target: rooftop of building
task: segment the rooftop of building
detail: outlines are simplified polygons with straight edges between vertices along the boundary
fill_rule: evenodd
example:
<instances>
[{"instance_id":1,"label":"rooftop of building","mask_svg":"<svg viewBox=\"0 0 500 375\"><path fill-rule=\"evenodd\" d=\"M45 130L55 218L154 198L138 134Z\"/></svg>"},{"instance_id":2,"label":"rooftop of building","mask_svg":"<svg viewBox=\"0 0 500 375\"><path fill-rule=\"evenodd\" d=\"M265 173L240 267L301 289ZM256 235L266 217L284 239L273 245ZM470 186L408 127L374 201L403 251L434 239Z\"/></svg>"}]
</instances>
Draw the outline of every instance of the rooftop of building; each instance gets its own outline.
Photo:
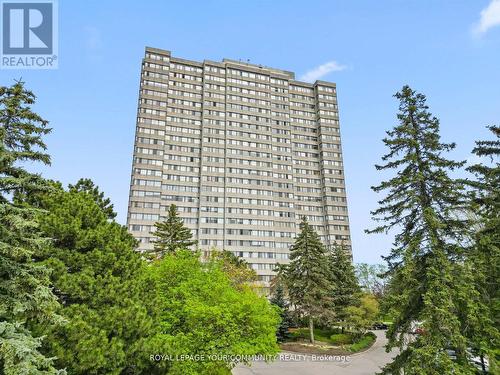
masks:
<instances>
[{"instance_id":1,"label":"rooftop of building","mask_svg":"<svg viewBox=\"0 0 500 375\"><path fill-rule=\"evenodd\" d=\"M336 84L332 82L317 80L313 83L295 80L295 73L291 71L274 68L263 65L250 63L249 61L244 62L244 61L225 58L220 62L209 60L204 60L202 62L180 58L171 55L171 51L150 47L146 47L146 52L150 52L162 55L168 56L171 61L190 65L198 67L202 67L206 64L222 67L232 66L236 68L244 69L247 71L255 73L263 73L271 75L277 78L283 78L292 81L293 83L308 87L313 87L319 84L326 86L336 87Z\"/></svg>"}]
</instances>

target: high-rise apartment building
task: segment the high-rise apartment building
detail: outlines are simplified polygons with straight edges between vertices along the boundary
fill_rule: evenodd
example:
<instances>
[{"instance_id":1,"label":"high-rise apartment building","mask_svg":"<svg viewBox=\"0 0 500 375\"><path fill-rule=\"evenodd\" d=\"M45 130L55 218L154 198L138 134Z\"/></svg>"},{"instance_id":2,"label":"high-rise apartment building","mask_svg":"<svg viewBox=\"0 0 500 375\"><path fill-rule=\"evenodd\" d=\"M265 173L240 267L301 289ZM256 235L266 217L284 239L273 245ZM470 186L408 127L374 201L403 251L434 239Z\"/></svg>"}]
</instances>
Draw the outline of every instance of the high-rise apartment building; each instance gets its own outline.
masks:
<instances>
[{"instance_id":1,"label":"high-rise apartment building","mask_svg":"<svg viewBox=\"0 0 500 375\"><path fill-rule=\"evenodd\" d=\"M297 81L292 72L232 60L196 62L175 57L168 51L147 47L142 66L139 101L127 223L130 231L140 242L140 250L151 248L153 224L165 217L169 204L175 204L186 226L190 228L201 249L208 250L214 247L231 251L245 260L255 269L262 281L270 281L276 263L286 263L292 243L302 217L306 216L326 245L341 242L350 247L350 236L343 167L336 88L334 83L317 81L313 84Z\"/></svg>"}]
</instances>

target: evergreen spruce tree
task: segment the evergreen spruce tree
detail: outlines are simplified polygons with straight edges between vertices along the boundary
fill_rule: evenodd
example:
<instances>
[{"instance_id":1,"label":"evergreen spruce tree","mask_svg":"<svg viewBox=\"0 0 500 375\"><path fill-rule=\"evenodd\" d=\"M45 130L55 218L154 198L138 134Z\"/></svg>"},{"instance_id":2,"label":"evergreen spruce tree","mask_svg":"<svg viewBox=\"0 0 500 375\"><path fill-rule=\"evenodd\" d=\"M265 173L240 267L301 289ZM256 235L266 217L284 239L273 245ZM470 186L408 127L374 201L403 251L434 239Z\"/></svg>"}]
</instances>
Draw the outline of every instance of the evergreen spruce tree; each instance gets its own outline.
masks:
<instances>
[{"instance_id":1,"label":"evergreen spruce tree","mask_svg":"<svg viewBox=\"0 0 500 375\"><path fill-rule=\"evenodd\" d=\"M153 255L157 258L161 258L166 254L174 253L178 249L187 249L197 243L196 241L192 240L192 233L190 229L184 226L182 219L178 216L177 207L173 204L169 207L167 220L160 222L156 222L155 225L156 230L152 234L158 238L154 242L154 246Z\"/></svg>"},{"instance_id":2,"label":"evergreen spruce tree","mask_svg":"<svg viewBox=\"0 0 500 375\"><path fill-rule=\"evenodd\" d=\"M79 192L85 192L93 196L95 201L101 208L105 213L109 219L114 219L116 216L113 205L110 199L105 197L103 192L100 191L98 187L94 184L92 180L87 178L80 178L75 185L69 185L69 190Z\"/></svg>"},{"instance_id":3,"label":"evergreen spruce tree","mask_svg":"<svg viewBox=\"0 0 500 375\"><path fill-rule=\"evenodd\" d=\"M500 337L498 327L500 327L500 181L500 128L492 125L489 129L497 139L484 141L477 141L473 153L478 156L487 159L485 163L477 164L469 167L468 171L476 175L476 180L467 182L472 188L471 211L475 213L479 223L479 229L474 235L475 242L469 258L471 281L475 286L478 292L476 301L467 301L463 304L468 308L464 318L469 318L465 330L472 347L476 350L484 361L484 357L489 357L491 372L499 371L496 349L500 347ZM470 319L469 310L482 313L477 319Z\"/></svg>"},{"instance_id":4,"label":"evergreen spruce tree","mask_svg":"<svg viewBox=\"0 0 500 375\"><path fill-rule=\"evenodd\" d=\"M101 196L90 191L73 189L66 191L58 184L54 184L53 191L30 196L43 211L36 216L43 235L54 239L39 255L38 260L52 269L51 280L61 305L58 312L68 321L63 325L32 324L34 331L45 336L43 351L58 358L55 363L72 374L146 374L166 373L162 367L167 363L156 363L148 358L150 354L161 352L154 341L161 328L155 325L157 320L157 302L153 284L148 275L148 266L136 249L136 241L125 227L109 219L109 211L102 204Z\"/></svg>"},{"instance_id":5,"label":"evergreen spruce tree","mask_svg":"<svg viewBox=\"0 0 500 375\"><path fill-rule=\"evenodd\" d=\"M272 305L277 306L280 310L280 322L276 332L276 337L278 342L283 342L290 336L289 329L292 323L288 304L285 298L285 293L283 285L279 282L275 287L270 301Z\"/></svg>"},{"instance_id":6,"label":"evergreen spruce tree","mask_svg":"<svg viewBox=\"0 0 500 375\"><path fill-rule=\"evenodd\" d=\"M331 312L332 292L330 269L325 246L322 244L318 235L304 217L300 225L300 232L290 250L290 263L281 270L284 283L287 289L290 301L294 306L296 311L308 319L311 343L314 343L314 320L321 318L328 318Z\"/></svg>"},{"instance_id":7,"label":"evergreen spruce tree","mask_svg":"<svg viewBox=\"0 0 500 375\"><path fill-rule=\"evenodd\" d=\"M387 136L383 141L390 151L382 159L384 164L376 166L377 170L387 171L396 170L393 177L372 188L375 192L388 191L387 195L379 202L380 207L372 213L380 225L369 232L382 233L394 228L397 232L391 253L387 258L391 279L385 307L395 315L394 325L388 331L388 350L397 346L401 352L383 370L384 374L426 375L437 374L469 374L472 370L466 358L466 340L461 330L458 296L470 294L459 278L463 258L462 238L467 232L468 223L458 213L463 207L463 188L460 183L449 176L449 172L461 167L463 163L452 161L445 158L442 153L452 150L456 145L441 143L439 132L439 120L429 113L425 97L406 86L394 96L400 101L398 117L399 123L394 129L387 132ZM408 342L408 336L417 322L421 323L425 333ZM457 360L453 361L446 351L447 347L456 351Z\"/></svg>"},{"instance_id":8,"label":"evergreen spruce tree","mask_svg":"<svg viewBox=\"0 0 500 375\"><path fill-rule=\"evenodd\" d=\"M359 304L360 290L351 257L343 245L336 244L332 249L329 255L329 261L332 289L332 303L335 314L334 320L340 324L344 331L346 318L348 317L348 312L347 308Z\"/></svg>"},{"instance_id":9,"label":"evergreen spruce tree","mask_svg":"<svg viewBox=\"0 0 500 375\"><path fill-rule=\"evenodd\" d=\"M0 373L8 375L43 373L56 373L51 360L40 353L41 337L35 337L27 327L27 323L36 321L44 324L58 321L55 311L58 303L49 286L49 273L47 269L33 261L47 241L40 233L34 218L38 210L32 207L20 205L12 201L15 195L47 191L50 187L41 176L30 172L24 168L23 163L41 162L46 165L50 164L50 158L46 151L43 136L50 132L47 122L29 108L35 103L35 95L24 88L23 82L16 82L12 87L0 87Z\"/></svg>"}]
</instances>

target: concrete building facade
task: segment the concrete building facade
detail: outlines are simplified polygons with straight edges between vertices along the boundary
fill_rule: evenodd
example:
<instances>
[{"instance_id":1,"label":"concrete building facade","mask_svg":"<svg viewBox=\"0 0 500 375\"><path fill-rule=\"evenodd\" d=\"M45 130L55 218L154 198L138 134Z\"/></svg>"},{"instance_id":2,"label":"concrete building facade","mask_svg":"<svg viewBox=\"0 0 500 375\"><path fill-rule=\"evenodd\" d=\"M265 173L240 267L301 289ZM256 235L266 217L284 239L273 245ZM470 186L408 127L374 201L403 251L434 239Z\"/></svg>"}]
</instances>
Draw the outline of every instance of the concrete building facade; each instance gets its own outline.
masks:
<instances>
[{"instance_id":1,"label":"concrete building facade","mask_svg":"<svg viewBox=\"0 0 500 375\"><path fill-rule=\"evenodd\" d=\"M214 248L230 250L248 262L264 283L271 280L275 263L288 263L289 249L298 230L301 217L306 216L325 244L343 243L351 247L342 155L336 88L334 83L317 81L313 84L297 81L293 72L225 59L221 62L209 61L197 62L174 57L168 51L147 47L142 67L127 224L130 231L140 242L140 250L152 249L154 223L164 218L170 204L175 204L186 226L191 229L202 250Z\"/></svg>"}]
</instances>

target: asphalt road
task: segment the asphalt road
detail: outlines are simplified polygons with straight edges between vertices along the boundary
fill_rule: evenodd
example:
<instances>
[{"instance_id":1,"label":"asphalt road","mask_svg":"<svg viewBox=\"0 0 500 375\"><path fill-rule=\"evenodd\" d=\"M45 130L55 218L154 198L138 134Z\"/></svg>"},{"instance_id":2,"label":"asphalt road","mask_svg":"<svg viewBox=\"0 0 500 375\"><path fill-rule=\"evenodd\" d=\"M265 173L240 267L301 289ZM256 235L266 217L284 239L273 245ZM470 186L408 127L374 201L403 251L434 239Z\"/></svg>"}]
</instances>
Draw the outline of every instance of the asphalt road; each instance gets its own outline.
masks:
<instances>
[{"instance_id":1,"label":"asphalt road","mask_svg":"<svg viewBox=\"0 0 500 375\"><path fill-rule=\"evenodd\" d=\"M315 359L309 355L306 356L295 353L286 352L282 353L282 358L272 363L258 362L254 362L250 367L239 365L232 371L233 375L336 375L372 375L378 372L382 366L389 362L396 352L386 353L384 346L387 341L385 337L385 331L373 331L377 336L377 340L371 348L364 352L353 355L345 359L339 357Z\"/></svg>"}]
</instances>

